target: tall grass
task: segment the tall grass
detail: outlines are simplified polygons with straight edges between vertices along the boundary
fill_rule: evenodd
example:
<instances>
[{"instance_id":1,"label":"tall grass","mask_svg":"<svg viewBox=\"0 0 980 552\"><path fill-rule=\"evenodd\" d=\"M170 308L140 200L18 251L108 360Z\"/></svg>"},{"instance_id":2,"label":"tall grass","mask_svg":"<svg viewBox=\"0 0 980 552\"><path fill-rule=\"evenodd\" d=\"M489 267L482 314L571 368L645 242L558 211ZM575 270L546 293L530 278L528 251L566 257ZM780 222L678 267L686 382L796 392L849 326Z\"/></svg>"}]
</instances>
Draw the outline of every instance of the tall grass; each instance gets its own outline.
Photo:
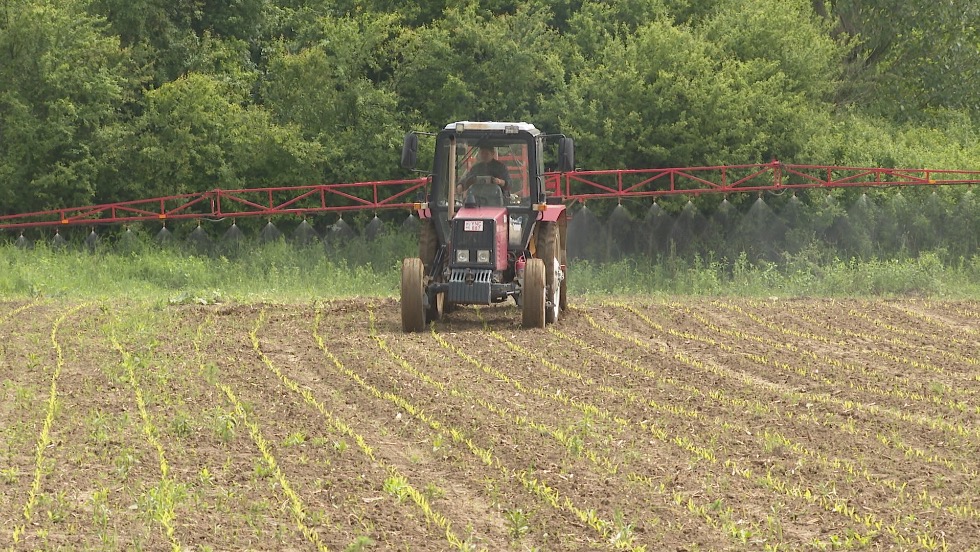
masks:
<instances>
[{"instance_id":1,"label":"tall grass","mask_svg":"<svg viewBox=\"0 0 980 552\"><path fill-rule=\"evenodd\" d=\"M0 245L0 297L14 298L35 297L99 298L128 297L184 302L207 302L221 300L291 302L352 296L395 297L399 294L400 259L417 254L414 236L391 233L372 240L356 238L338 244L299 246L280 241L265 244L245 243L222 253L201 254L146 243L126 252L77 248L53 249L43 245L28 250ZM569 269L569 294L575 296L656 294L673 295L804 296L873 296L914 295L957 298L980 298L980 257L947 259L940 250L901 260L843 260L834 258L815 262L805 254L787 256L782 262L749 262L744 255L732 262L675 256L656 260L638 258L603 264L572 260Z\"/></svg>"},{"instance_id":2,"label":"tall grass","mask_svg":"<svg viewBox=\"0 0 980 552\"><path fill-rule=\"evenodd\" d=\"M371 241L358 237L341 244L299 246L281 241L262 244L244 242L231 249L203 254L190 249L141 245L126 252L72 248L54 249L43 244L28 250L7 246L0 247L0 296L11 297L38 296L91 298L112 297L164 298L176 302L207 302L219 300L268 301L295 301L321 297L390 296L398 289L400 259L417 251L413 236L387 236Z\"/></svg>"},{"instance_id":3,"label":"tall grass","mask_svg":"<svg viewBox=\"0 0 980 552\"><path fill-rule=\"evenodd\" d=\"M980 257L943 261L939 252L926 252L917 257L900 260L850 260L834 259L817 264L801 256L788 257L782 262L747 262L743 256L733 263L698 259L626 260L608 264L578 263L571 267L569 292L581 295L603 294L620 295L651 294L678 295L725 295L767 297L786 297L923 296L968 299L980 299Z\"/></svg>"}]
</instances>

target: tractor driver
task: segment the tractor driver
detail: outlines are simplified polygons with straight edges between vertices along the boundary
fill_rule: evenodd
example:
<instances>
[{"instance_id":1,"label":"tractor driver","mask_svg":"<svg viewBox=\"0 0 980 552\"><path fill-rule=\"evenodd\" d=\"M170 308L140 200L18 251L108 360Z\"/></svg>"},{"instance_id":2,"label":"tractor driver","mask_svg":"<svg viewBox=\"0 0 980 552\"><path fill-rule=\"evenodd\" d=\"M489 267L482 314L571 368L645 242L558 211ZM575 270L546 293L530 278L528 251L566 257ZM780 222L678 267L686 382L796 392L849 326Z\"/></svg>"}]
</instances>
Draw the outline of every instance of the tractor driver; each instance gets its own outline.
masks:
<instances>
[{"instance_id":1,"label":"tractor driver","mask_svg":"<svg viewBox=\"0 0 980 552\"><path fill-rule=\"evenodd\" d=\"M477 155L477 163L475 163L461 180L458 189L459 193L463 193L473 185L476 176L489 176L494 184L500 186L505 198L509 197L510 191L510 184L509 173L506 165L497 159L496 148L492 146L484 145L479 147Z\"/></svg>"}]
</instances>

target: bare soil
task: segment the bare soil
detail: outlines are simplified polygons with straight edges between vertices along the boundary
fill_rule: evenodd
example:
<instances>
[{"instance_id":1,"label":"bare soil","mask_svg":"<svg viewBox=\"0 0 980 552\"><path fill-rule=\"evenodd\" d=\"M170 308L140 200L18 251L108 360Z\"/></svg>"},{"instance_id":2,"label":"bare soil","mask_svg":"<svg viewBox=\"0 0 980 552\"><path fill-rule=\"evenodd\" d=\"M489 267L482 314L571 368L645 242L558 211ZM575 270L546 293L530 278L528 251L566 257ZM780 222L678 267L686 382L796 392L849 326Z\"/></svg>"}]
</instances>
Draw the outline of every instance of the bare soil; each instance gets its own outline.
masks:
<instances>
[{"instance_id":1,"label":"bare soil","mask_svg":"<svg viewBox=\"0 0 980 552\"><path fill-rule=\"evenodd\" d=\"M635 298L582 300L548 330L523 330L514 305L459 309L421 334L403 334L396 300L349 299L297 305L257 304L178 305L127 303L5 302L0 307L0 545L15 550L619 550L980 549L980 303L923 300L758 300L721 298L661 300Z\"/></svg>"}]
</instances>

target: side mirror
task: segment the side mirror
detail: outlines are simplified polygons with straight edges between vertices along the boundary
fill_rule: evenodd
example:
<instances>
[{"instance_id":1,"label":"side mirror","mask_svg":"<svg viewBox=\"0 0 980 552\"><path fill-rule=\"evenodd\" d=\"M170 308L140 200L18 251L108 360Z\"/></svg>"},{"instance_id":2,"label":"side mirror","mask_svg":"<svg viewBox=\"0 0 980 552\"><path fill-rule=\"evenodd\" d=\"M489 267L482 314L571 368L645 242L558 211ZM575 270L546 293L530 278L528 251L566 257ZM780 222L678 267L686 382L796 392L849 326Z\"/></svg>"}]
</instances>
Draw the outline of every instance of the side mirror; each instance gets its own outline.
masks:
<instances>
[{"instance_id":1,"label":"side mirror","mask_svg":"<svg viewBox=\"0 0 980 552\"><path fill-rule=\"evenodd\" d=\"M407 169L411 170L416 168L418 160L418 146L419 142L417 134L410 132L405 135L401 155L401 167Z\"/></svg>"},{"instance_id":2,"label":"side mirror","mask_svg":"<svg viewBox=\"0 0 980 552\"><path fill-rule=\"evenodd\" d=\"M574 153L574 140L569 137L562 137L559 139L558 150L558 156L559 172L568 172L574 170L575 166Z\"/></svg>"}]
</instances>

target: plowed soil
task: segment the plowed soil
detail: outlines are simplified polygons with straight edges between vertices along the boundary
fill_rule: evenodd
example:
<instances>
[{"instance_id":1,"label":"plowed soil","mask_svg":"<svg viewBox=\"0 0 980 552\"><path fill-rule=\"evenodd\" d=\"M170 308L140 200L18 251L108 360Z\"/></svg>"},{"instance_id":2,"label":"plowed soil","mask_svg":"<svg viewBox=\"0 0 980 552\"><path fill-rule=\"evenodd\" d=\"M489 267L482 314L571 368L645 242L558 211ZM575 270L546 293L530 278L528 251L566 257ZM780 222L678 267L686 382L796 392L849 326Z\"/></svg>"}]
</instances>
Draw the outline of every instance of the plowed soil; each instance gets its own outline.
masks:
<instances>
[{"instance_id":1,"label":"plowed soil","mask_svg":"<svg viewBox=\"0 0 980 552\"><path fill-rule=\"evenodd\" d=\"M392 300L351 299L298 305L253 304L183 305L118 303L0 302L0 548L18 550L619 550L980 549L980 303L919 300L634 299L580 301L548 330L522 330L517 307L461 308L419 335L400 332L399 304Z\"/></svg>"}]
</instances>

